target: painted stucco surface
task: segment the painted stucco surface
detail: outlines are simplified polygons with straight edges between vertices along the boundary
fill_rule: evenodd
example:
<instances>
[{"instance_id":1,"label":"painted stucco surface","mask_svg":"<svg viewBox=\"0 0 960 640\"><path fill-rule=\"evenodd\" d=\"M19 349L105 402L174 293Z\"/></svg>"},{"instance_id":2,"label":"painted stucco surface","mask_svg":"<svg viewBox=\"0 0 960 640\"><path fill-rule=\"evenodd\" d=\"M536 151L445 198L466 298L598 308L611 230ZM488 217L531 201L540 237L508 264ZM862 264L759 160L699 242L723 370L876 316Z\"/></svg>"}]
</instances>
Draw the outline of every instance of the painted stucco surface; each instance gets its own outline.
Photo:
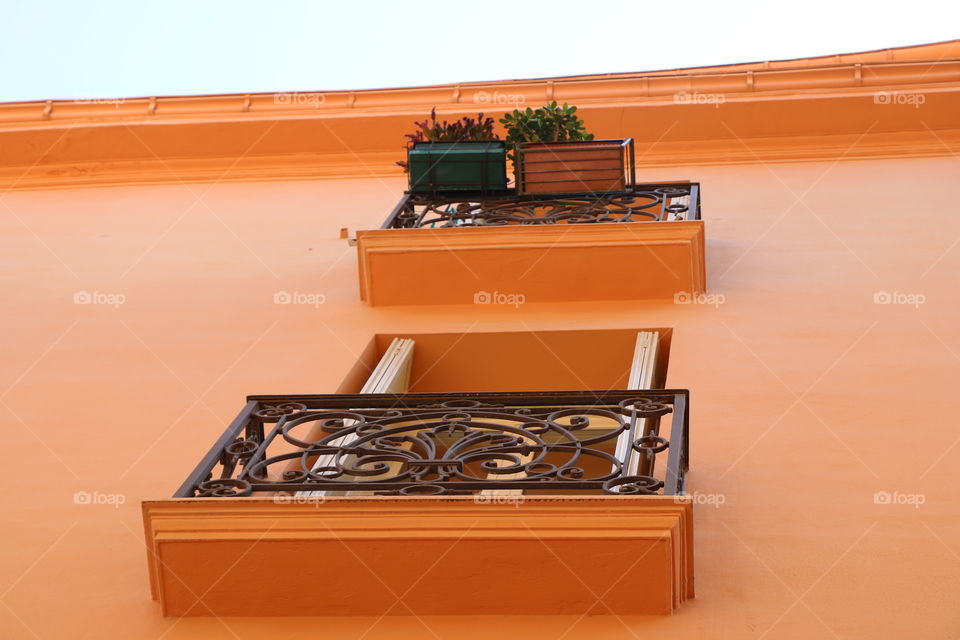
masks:
<instances>
[{"instance_id":1,"label":"painted stucco surface","mask_svg":"<svg viewBox=\"0 0 960 640\"><path fill-rule=\"evenodd\" d=\"M404 188L400 178L142 186L10 192L0 200L0 302L5 329L0 336L0 384L5 457L0 636L12 638L299 638L305 635L334 638L470 637L504 633L536 637L655 638L950 638L960 632L955 606L960 587L960 550L957 374L960 369L960 307L956 292L960 230L955 197L956 157L642 169L639 180L688 178L702 182L710 304L675 304L670 300L624 303L369 308L358 300L356 250L338 232L377 227ZM379 619L163 619L149 596L139 501L170 496L250 393L333 392L376 333L512 331L673 326L668 385L692 389L690 490L705 501L695 507L697 597L670 618L415 618L409 611ZM303 294L319 304L275 304L279 292ZM319 581L335 589L336 576L318 576ZM495 376L497 362L476 362ZM597 264L597 272L627 267Z\"/></svg>"}]
</instances>

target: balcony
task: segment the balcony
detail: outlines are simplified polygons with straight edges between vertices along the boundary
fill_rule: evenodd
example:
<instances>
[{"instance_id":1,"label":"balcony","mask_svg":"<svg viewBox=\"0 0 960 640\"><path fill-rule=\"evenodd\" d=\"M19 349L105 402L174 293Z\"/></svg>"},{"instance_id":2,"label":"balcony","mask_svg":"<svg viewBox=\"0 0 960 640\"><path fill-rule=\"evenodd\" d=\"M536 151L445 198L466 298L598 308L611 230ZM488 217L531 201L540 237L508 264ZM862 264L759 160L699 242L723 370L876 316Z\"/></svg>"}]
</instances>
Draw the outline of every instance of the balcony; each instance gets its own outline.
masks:
<instances>
[{"instance_id":1,"label":"balcony","mask_svg":"<svg viewBox=\"0 0 960 640\"><path fill-rule=\"evenodd\" d=\"M669 298L679 292L698 293L705 291L704 234L700 213L700 188L698 183L674 182L633 185L627 192L556 195L425 194L406 192L379 230L357 232L362 298L372 305L470 303L479 290L523 294L527 302L543 302Z\"/></svg>"},{"instance_id":2,"label":"balcony","mask_svg":"<svg viewBox=\"0 0 960 640\"><path fill-rule=\"evenodd\" d=\"M681 390L363 394L252 397L172 498L143 503L153 593L167 615L384 615L404 592L404 603L418 615L485 613L602 613L631 614L670 613L692 594L692 508L683 491L688 459L688 393ZM395 614L410 615L402 606Z\"/></svg>"},{"instance_id":3,"label":"balcony","mask_svg":"<svg viewBox=\"0 0 960 640\"><path fill-rule=\"evenodd\" d=\"M606 391L557 393L351 394L323 396L253 397L174 497L232 497L281 492L365 492L377 495L468 495L489 490L555 494L572 493L670 495L681 494L686 463L686 392ZM659 435L660 418L671 413L677 429L663 481L652 477L657 455L671 447L669 441ZM275 425L266 432L264 424Z\"/></svg>"},{"instance_id":4,"label":"balcony","mask_svg":"<svg viewBox=\"0 0 960 640\"><path fill-rule=\"evenodd\" d=\"M635 191L616 194L588 194L565 196L521 196L514 194L498 196L430 195L407 192L383 224L382 229L399 229L477 227L514 225L541 225L597 223L663 222L700 219L699 184L695 183L640 184Z\"/></svg>"}]
</instances>

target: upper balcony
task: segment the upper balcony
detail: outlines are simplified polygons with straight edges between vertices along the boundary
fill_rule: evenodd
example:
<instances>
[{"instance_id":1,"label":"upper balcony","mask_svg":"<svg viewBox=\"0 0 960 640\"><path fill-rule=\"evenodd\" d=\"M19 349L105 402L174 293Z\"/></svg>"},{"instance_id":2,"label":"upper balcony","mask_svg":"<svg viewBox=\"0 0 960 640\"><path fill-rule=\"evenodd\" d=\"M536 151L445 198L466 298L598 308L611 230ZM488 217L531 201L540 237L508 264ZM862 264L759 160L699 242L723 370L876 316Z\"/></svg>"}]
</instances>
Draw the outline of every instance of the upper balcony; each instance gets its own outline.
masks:
<instances>
[{"instance_id":1,"label":"upper balcony","mask_svg":"<svg viewBox=\"0 0 960 640\"><path fill-rule=\"evenodd\" d=\"M634 179L632 141L626 140L542 144L518 151L517 187L508 189L504 178L490 186L498 174L481 155L473 175L462 168L470 159L451 159L447 148L426 159L421 174L411 173L411 185L378 230L357 231L361 297L372 305L471 303L491 292L522 295L526 302L546 302L672 298L677 292L700 293L705 290L704 230L700 215L700 184L686 181L637 184Z\"/></svg>"},{"instance_id":2,"label":"upper balcony","mask_svg":"<svg viewBox=\"0 0 960 640\"><path fill-rule=\"evenodd\" d=\"M390 611L400 593L406 606L420 615L483 613L600 613L633 614L668 613L693 594L691 504L682 494L688 461L688 393L682 390L365 394L252 397L172 499L143 503L153 591L167 615L360 615L405 614L406 608Z\"/></svg>"},{"instance_id":3,"label":"upper balcony","mask_svg":"<svg viewBox=\"0 0 960 640\"><path fill-rule=\"evenodd\" d=\"M512 189L497 195L469 194L426 194L407 191L380 229L428 229L524 225L528 226L599 223L700 221L699 183L682 182L665 183L631 185L628 191L607 194L601 193L587 193L556 195L519 195Z\"/></svg>"}]
</instances>

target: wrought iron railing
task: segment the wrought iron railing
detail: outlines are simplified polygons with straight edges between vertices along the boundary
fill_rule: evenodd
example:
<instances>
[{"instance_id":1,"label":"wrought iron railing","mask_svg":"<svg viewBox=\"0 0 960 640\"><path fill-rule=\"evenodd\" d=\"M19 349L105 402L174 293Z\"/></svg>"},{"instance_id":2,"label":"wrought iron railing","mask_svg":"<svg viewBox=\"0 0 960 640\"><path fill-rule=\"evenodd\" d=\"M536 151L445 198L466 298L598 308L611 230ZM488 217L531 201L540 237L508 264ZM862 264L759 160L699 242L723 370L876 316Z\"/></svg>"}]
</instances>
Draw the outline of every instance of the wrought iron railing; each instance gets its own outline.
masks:
<instances>
[{"instance_id":1,"label":"wrought iron railing","mask_svg":"<svg viewBox=\"0 0 960 640\"><path fill-rule=\"evenodd\" d=\"M657 222L700 219L700 204L699 183L675 183L639 184L629 192L605 194L583 194L536 196L463 194L423 194L407 192L383 224L384 229L464 227L479 226L591 223Z\"/></svg>"},{"instance_id":2,"label":"wrought iron railing","mask_svg":"<svg viewBox=\"0 0 960 640\"><path fill-rule=\"evenodd\" d=\"M174 497L375 495L558 494L682 494L688 461L688 392L684 390L604 391L253 396L177 492ZM661 435L661 421L670 426Z\"/></svg>"}]
</instances>

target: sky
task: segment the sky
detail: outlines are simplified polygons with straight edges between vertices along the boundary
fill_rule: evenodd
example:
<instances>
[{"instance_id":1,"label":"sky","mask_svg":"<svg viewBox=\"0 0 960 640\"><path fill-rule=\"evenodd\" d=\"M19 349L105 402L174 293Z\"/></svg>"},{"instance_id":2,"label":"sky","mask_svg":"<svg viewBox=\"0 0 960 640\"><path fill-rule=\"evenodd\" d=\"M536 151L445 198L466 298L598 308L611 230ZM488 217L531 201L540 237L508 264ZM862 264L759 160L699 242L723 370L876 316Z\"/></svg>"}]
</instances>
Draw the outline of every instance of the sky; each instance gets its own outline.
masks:
<instances>
[{"instance_id":1,"label":"sky","mask_svg":"<svg viewBox=\"0 0 960 640\"><path fill-rule=\"evenodd\" d=\"M960 37L960 2L936 1L882 2L803 0L799 2L588 0L547 2L515 0L463 1L262 0L207 0L147 2L140 0L0 0L0 101L102 98L197 94L314 91L411 86L458 82L652 70L813 56L941 41Z\"/></svg>"}]
</instances>

